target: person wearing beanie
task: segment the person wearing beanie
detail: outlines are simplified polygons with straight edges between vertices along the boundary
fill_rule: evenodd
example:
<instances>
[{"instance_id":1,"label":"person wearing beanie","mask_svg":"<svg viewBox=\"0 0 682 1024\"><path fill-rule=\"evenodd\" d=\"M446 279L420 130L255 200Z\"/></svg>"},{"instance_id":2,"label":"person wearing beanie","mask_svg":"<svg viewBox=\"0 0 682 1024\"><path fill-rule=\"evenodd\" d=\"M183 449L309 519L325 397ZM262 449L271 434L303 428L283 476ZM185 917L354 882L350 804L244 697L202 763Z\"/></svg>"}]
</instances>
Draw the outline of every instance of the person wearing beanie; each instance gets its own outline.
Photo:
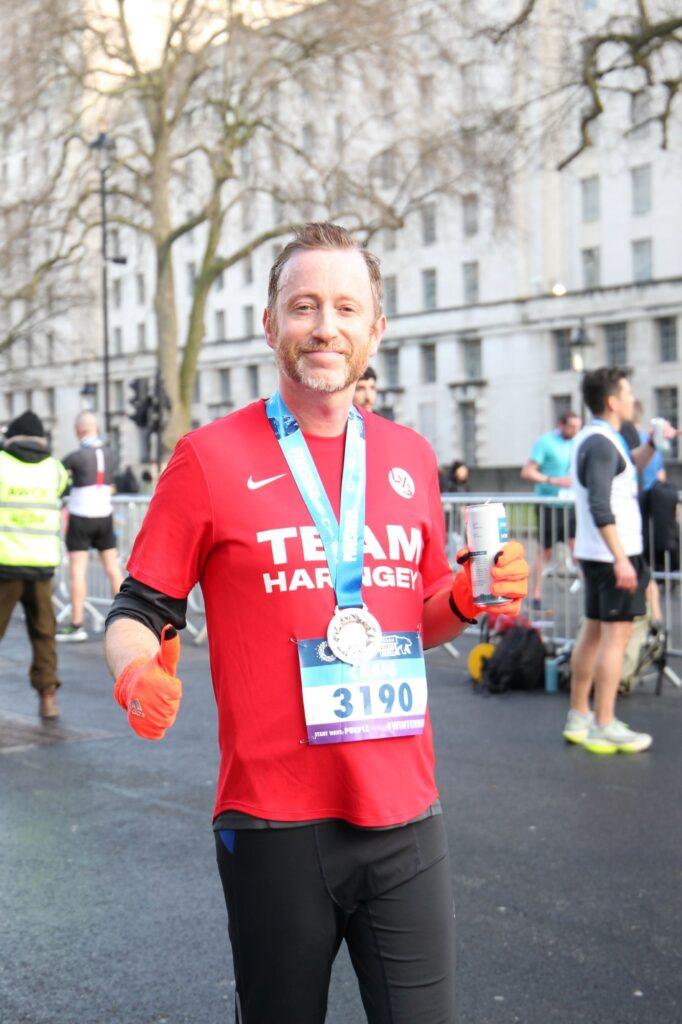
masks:
<instances>
[{"instance_id":1,"label":"person wearing beanie","mask_svg":"<svg viewBox=\"0 0 682 1024\"><path fill-rule=\"evenodd\" d=\"M37 415L29 410L12 420L6 429L4 441L0 450L0 641L4 635L17 602L22 605L33 656L29 674L32 687L38 692L40 716L46 719L57 718L56 690L60 685L57 675L56 623L52 599L52 577L61 560L61 496L68 486L68 473L62 464L51 455L43 423Z\"/></svg>"}]
</instances>

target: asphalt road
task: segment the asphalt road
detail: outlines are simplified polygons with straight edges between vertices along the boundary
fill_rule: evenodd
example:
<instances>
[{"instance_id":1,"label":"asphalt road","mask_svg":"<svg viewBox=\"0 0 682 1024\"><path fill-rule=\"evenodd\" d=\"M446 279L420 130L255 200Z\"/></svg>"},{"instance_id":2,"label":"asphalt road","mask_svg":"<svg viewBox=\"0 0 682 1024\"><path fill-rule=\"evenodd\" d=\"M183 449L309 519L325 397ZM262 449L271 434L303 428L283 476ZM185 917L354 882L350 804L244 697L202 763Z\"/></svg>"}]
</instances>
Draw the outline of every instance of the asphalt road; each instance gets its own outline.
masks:
<instances>
[{"instance_id":1,"label":"asphalt road","mask_svg":"<svg viewBox=\"0 0 682 1024\"><path fill-rule=\"evenodd\" d=\"M210 820L217 755L215 720L206 649L185 645L181 664L186 694L178 721L164 742L150 745L135 738L114 702L96 641L60 648L62 718L56 729L37 727L36 700L25 678L29 649L17 620L0 646L0 1024L226 1024L233 1021L233 984L224 906L215 864ZM668 687L660 699L641 691L629 698L621 713L628 722L655 734L653 750L641 756L598 759L560 740L566 698L527 694L488 698L473 693L461 665L441 651L429 656L431 704L436 733L440 784L451 847L458 922L459 1024L678 1024L682 1018L682 966L680 924L682 905L682 696ZM364 1018L349 961L343 951L335 967L329 1003L328 1024L362 1024Z\"/></svg>"}]
</instances>

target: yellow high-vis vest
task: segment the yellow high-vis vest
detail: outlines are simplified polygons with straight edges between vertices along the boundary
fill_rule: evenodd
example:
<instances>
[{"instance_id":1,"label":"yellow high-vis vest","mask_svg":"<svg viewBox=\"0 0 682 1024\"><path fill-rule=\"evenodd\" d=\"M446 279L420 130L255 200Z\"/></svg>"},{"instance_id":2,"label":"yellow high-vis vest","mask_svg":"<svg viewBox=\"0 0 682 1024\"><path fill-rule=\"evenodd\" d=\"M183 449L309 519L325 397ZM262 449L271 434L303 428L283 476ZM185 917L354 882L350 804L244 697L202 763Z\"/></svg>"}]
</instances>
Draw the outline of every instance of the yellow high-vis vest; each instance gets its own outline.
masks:
<instances>
[{"instance_id":1,"label":"yellow high-vis vest","mask_svg":"<svg viewBox=\"0 0 682 1024\"><path fill-rule=\"evenodd\" d=\"M61 562L61 518L59 497L66 487L68 474L61 462L51 456L34 463L24 462L5 451L0 451L0 566L56 567Z\"/></svg>"}]
</instances>

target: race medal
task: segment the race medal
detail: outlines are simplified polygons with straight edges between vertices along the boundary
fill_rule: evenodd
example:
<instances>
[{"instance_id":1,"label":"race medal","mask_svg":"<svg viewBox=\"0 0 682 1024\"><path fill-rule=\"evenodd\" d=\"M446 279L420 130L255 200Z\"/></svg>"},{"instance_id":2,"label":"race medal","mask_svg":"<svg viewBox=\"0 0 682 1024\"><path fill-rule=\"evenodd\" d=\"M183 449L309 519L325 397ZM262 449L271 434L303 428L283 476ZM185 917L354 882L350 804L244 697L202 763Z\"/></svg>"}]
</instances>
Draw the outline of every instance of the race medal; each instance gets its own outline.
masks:
<instances>
[{"instance_id":1,"label":"race medal","mask_svg":"<svg viewBox=\"0 0 682 1024\"><path fill-rule=\"evenodd\" d=\"M338 660L354 666L362 665L376 656L381 648L382 632L378 621L365 606L359 607L336 608L334 615L329 624L327 632L327 642L331 651Z\"/></svg>"},{"instance_id":2,"label":"race medal","mask_svg":"<svg viewBox=\"0 0 682 1024\"><path fill-rule=\"evenodd\" d=\"M416 736L423 732L427 703L426 671L420 635L416 632L406 631L402 633L386 633L380 638L375 656L361 664L351 664L336 657L325 637L298 641L298 650L308 744L315 745Z\"/></svg>"}]
</instances>

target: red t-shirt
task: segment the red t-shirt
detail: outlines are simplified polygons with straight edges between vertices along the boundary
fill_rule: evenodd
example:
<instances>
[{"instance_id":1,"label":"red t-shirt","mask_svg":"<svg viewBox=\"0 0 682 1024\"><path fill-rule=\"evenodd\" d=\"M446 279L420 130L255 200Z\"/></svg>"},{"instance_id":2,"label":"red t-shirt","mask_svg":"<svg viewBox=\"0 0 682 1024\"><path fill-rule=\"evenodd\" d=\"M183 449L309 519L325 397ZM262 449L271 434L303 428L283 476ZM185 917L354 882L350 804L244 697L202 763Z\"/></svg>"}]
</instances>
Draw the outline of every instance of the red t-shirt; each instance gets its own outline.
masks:
<instances>
[{"instance_id":1,"label":"red t-shirt","mask_svg":"<svg viewBox=\"0 0 682 1024\"><path fill-rule=\"evenodd\" d=\"M184 598L198 580L205 599L212 679L218 710L221 760L214 814L232 809L265 819L293 821L338 817L363 826L389 826L417 817L437 799L431 727L428 718L423 735L324 745L307 744L296 640L324 636L335 606L324 550L267 418L261 400L183 437L159 482L127 566L132 577L172 597ZM452 576L444 551L444 524L434 452L416 432L364 412L367 448L366 522L363 599L386 631L420 630L424 600L449 584ZM345 436L333 438L305 437L338 519Z\"/></svg>"}]
</instances>

